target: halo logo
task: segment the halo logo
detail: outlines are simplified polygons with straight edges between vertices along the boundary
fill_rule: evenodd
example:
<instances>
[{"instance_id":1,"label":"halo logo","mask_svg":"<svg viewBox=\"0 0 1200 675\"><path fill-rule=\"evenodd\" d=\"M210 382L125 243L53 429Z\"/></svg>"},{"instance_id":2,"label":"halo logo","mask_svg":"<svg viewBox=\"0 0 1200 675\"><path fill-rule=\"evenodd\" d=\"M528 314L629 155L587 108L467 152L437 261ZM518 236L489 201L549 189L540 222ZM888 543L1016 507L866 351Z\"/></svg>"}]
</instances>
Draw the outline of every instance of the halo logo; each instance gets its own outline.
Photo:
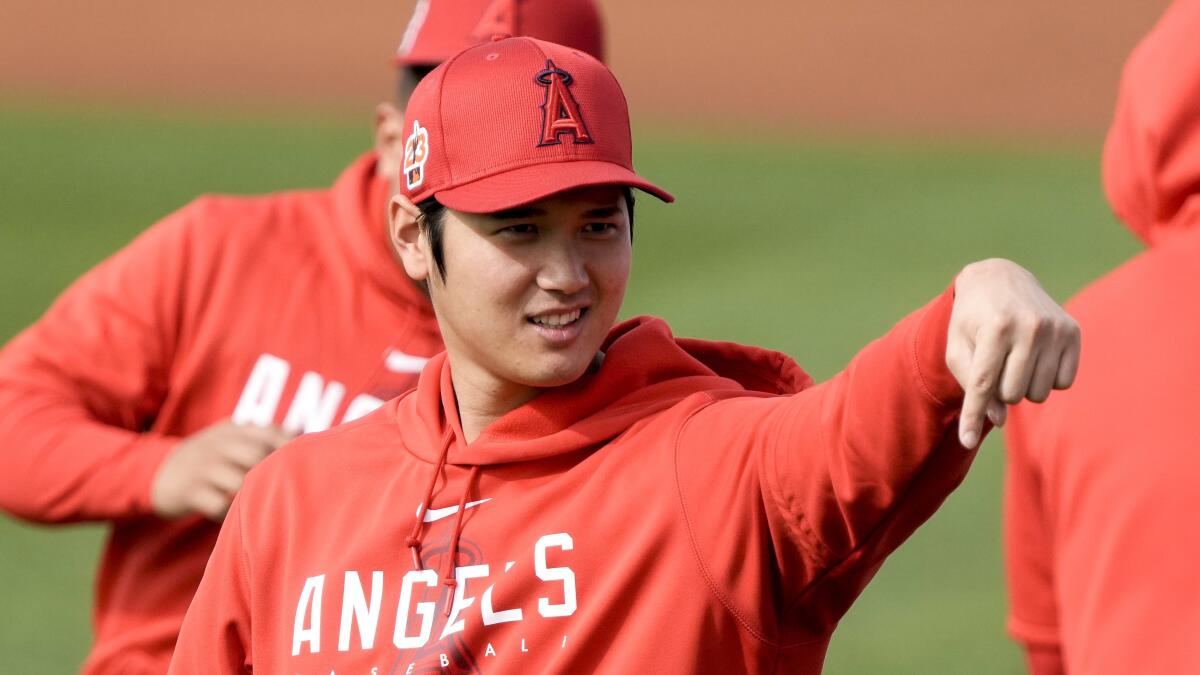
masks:
<instances>
[{"instance_id":1,"label":"halo logo","mask_svg":"<svg viewBox=\"0 0 1200 675\"><path fill-rule=\"evenodd\" d=\"M551 60L546 60L546 67L535 75L534 79L537 84L546 88L546 97L541 109L543 113L542 133L538 146L557 145L562 143L559 137L565 133L572 134L574 144L589 144L593 142L582 117L578 104L569 87L573 80L569 73L557 67Z\"/></svg>"},{"instance_id":2,"label":"halo logo","mask_svg":"<svg viewBox=\"0 0 1200 675\"><path fill-rule=\"evenodd\" d=\"M429 147L428 134L425 128L421 127L418 121L414 120L412 133L408 138L405 145L403 168L407 189L412 190L418 187L423 183L424 173L424 167L429 155Z\"/></svg>"}]
</instances>

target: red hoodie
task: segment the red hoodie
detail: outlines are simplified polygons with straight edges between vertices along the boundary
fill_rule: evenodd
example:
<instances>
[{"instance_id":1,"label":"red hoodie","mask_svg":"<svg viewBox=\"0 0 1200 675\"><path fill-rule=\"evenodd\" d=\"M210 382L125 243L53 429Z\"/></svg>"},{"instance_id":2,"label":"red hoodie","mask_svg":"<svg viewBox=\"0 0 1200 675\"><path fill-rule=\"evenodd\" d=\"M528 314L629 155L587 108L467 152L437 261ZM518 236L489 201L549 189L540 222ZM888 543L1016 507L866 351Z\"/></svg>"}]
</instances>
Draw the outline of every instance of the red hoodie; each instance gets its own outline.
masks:
<instances>
[{"instance_id":1,"label":"red hoodie","mask_svg":"<svg viewBox=\"0 0 1200 675\"><path fill-rule=\"evenodd\" d=\"M97 580L94 645L85 673L165 673L181 621L217 536L218 525L196 517L167 522L152 515L149 486L163 458L181 438L226 418L254 424L280 424L294 431L315 431L366 413L414 383L425 358L441 349L436 324L427 300L391 258L384 234L387 184L375 178L375 159L367 155L351 165L331 190L277 194L263 197L203 197L162 221L67 289L41 320L12 340L0 355L0 505L18 517L45 523L109 520L113 525Z\"/></svg>"},{"instance_id":2,"label":"red hoodie","mask_svg":"<svg viewBox=\"0 0 1200 675\"><path fill-rule=\"evenodd\" d=\"M1042 405L1023 404L1014 408L1006 434L1009 450L1005 524L1007 565L1011 602L1010 631L1028 650L1034 673L1200 673L1200 633L1200 530L1196 524L1200 504L1200 435L1193 420L1200 396L1200 320L1195 298L1200 297L1200 51L1200 0L1177 1L1133 53L1126 65L1114 121L1104 150L1104 185L1115 213L1152 248L1086 288L1066 306L1080 324L1087 351L1074 386Z\"/></svg>"},{"instance_id":3,"label":"red hoodie","mask_svg":"<svg viewBox=\"0 0 1200 675\"><path fill-rule=\"evenodd\" d=\"M234 505L181 633L172 673L560 673L818 672L835 625L890 552L936 509L963 476L973 455L957 443L956 424L962 392L943 363L952 295L948 292L861 352L845 371L819 387L782 354L730 344L674 339L661 319L638 318L615 327L604 345L602 366L571 385L548 391L491 424L475 442L464 444L445 355L436 357L423 372L418 388L358 422L297 440L252 471Z\"/></svg>"}]
</instances>

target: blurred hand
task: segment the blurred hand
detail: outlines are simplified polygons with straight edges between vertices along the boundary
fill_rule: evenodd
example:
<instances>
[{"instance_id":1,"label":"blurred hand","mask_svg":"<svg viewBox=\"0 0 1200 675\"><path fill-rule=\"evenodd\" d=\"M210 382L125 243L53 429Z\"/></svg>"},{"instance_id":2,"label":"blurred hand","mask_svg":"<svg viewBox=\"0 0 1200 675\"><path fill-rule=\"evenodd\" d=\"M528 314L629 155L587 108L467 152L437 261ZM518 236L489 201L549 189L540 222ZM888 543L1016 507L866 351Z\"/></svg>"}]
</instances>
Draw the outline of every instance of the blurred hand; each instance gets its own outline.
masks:
<instances>
[{"instance_id":1,"label":"blurred hand","mask_svg":"<svg viewBox=\"0 0 1200 675\"><path fill-rule=\"evenodd\" d=\"M276 427L243 426L226 421L210 426L182 440L163 462L154 478L151 489L151 503L155 513L161 517L170 519L198 513L216 522L222 521L247 472L279 446L291 439L292 435Z\"/></svg>"},{"instance_id":2,"label":"blurred hand","mask_svg":"<svg viewBox=\"0 0 1200 675\"><path fill-rule=\"evenodd\" d=\"M992 259L971 264L964 268L956 280L955 295L948 336L946 364L965 391L958 438L965 447L974 448L981 438L985 417L999 427L1008 418L1006 405L1028 399L1037 402L1045 401L1053 389L1065 389L1073 383L1079 363L1080 331L1075 321L1048 296L1031 273L1009 260Z\"/></svg>"}]
</instances>

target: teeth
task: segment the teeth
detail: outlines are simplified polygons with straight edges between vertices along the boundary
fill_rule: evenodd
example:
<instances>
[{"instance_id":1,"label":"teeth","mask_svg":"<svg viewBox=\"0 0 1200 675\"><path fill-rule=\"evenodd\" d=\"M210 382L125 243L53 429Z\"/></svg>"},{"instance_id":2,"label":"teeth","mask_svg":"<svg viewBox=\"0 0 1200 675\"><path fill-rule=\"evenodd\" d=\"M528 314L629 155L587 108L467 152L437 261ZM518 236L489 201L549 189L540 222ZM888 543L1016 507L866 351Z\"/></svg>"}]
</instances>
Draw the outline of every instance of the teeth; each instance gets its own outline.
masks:
<instances>
[{"instance_id":1,"label":"teeth","mask_svg":"<svg viewBox=\"0 0 1200 675\"><path fill-rule=\"evenodd\" d=\"M556 328L561 327L574 322L580 317L582 312L579 308L570 312L561 314L547 315L532 318L533 322L547 327Z\"/></svg>"}]
</instances>

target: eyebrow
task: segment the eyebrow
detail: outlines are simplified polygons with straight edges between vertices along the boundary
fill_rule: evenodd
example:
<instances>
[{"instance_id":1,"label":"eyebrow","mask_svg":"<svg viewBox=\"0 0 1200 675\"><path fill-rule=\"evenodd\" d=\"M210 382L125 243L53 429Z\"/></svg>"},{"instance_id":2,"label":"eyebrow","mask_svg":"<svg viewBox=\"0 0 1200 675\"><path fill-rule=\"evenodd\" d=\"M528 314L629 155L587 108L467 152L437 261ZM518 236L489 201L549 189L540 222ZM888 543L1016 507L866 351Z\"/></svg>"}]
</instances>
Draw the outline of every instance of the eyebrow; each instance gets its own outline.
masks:
<instances>
[{"instance_id":1,"label":"eyebrow","mask_svg":"<svg viewBox=\"0 0 1200 675\"><path fill-rule=\"evenodd\" d=\"M520 207L492 213L492 218L505 220L516 219L520 219L546 215L546 212L542 209L531 207Z\"/></svg>"},{"instance_id":2,"label":"eyebrow","mask_svg":"<svg viewBox=\"0 0 1200 675\"><path fill-rule=\"evenodd\" d=\"M495 212L490 217L501 220L510 220L532 218L530 217L546 216L546 211L542 209L534 207L518 207L516 208ZM606 218L616 215L620 210L618 206L605 206L588 210L582 216L592 218Z\"/></svg>"},{"instance_id":3,"label":"eyebrow","mask_svg":"<svg viewBox=\"0 0 1200 675\"><path fill-rule=\"evenodd\" d=\"M591 218L607 218L616 215L620 212L620 208L617 206L607 206L593 209L585 212L584 216Z\"/></svg>"}]
</instances>

